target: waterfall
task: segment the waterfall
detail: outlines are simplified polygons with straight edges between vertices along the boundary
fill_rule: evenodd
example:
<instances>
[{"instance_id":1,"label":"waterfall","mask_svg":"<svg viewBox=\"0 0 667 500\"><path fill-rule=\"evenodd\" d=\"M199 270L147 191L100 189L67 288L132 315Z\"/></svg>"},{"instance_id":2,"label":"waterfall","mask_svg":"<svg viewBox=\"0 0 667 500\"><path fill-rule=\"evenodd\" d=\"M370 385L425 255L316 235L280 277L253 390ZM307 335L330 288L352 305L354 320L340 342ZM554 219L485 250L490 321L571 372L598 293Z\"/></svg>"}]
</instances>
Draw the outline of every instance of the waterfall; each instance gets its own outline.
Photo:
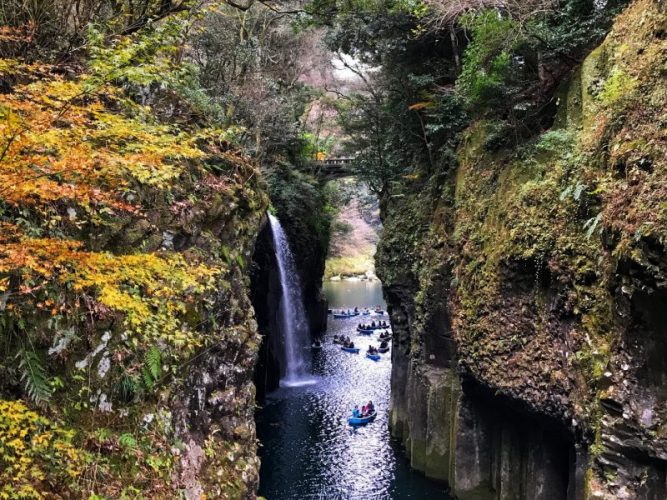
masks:
<instances>
[{"instance_id":1,"label":"waterfall","mask_svg":"<svg viewBox=\"0 0 667 500\"><path fill-rule=\"evenodd\" d=\"M303 384L307 365L305 357L308 352L309 342L309 328L305 312L300 283L293 256L283 229L278 219L272 215L268 214L271 227L278 266L282 294L280 308L280 323L285 351L286 369L280 384L289 386Z\"/></svg>"}]
</instances>

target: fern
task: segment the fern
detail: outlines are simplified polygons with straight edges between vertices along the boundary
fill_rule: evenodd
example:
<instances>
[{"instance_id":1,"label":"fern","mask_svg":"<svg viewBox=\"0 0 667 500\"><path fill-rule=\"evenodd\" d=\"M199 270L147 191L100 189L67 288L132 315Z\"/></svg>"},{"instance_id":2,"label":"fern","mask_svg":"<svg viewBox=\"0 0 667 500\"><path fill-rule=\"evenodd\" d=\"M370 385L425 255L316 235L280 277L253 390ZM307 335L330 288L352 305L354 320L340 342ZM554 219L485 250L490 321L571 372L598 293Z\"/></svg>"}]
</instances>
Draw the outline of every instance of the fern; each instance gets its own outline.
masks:
<instances>
[{"instance_id":1,"label":"fern","mask_svg":"<svg viewBox=\"0 0 667 500\"><path fill-rule=\"evenodd\" d=\"M31 349L27 349L24 347L18 351L16 357L19 361L18 366L20 374L20 379L27 394L37 405L43 405L47 403L51 396L51 388L49 382L47 373L42 359L38 353Z\"/></svg>"},{"instance_id":2,"label":"fern","mask_svg":"<svg viewBox=\"0 0 667 500\"><path fill-rule=\"evenodd\" d=\"M148 351L146 355L146 365L152 376L156 380L160 377L161 373L161 367L162 363L160 350L156 347L152 346Z\"/></svg>"},{"instance_id":3,"label":"fern","mask_svg":"<svg viewBox=\"0 0 667 500\"><path fill-rule=\"evenodd\" d=\"M133 450L137 447L137 442L133 435L129 433L124 433L119 437L118 441L119 445L127 451Z\"/></svg>"},{"instance_id":4,"label":"fern","mask_svg":"<svg viewBox=\"0 0 667 500\"><path fill-rule=\"evenodd\" d=\"M152 346L147 352L145 356L144 365L142 372L142 377L145 385L148 389L152 388L156 381L160 378L162 370L162 358L160 350L156 346Z\"/></svg>"}]
</instances>

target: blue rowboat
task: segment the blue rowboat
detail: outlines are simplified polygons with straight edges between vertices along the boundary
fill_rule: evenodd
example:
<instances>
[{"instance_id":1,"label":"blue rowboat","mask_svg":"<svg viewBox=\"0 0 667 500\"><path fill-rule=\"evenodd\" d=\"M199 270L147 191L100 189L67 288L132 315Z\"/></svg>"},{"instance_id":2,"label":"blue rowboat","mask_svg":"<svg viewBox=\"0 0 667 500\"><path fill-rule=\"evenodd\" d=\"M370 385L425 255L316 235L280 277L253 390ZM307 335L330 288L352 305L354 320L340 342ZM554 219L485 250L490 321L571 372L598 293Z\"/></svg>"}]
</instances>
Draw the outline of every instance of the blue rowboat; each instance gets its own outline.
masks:
<instances>
[{"instance_id":1,"label":"blue rowboat","mask_svg":"<svg viewBox=\"0 0 667 500\"><path fill-rule=\"evenodd\" d=\"M367 424L371 422L375 419L377 413L378 412L374 411L371 414L365 417L352 417L348 418L348 424L352 426L363 425Z\"/></svg>"},{"instance_id":2,"label":"blue rowboat","mask_svg":"<svg viewBox=\"0 0 667 500\"><path fill-rule=\"evenodd\" d=\"M356 354L360 352L360 348L354 347L356 348L345 347L341 347L341 351L342 350L346 352L354 353Z\"/></svg>"},{"instance_id":3,"label":"blue rowboat","mask_svg":"<svg viewBox=\"0 0 667 500\"><path fill-rule=\"evenodd\" d=\"M388 347L384 347L386 348L378 348L378 352L381 353L386 353L391 349Z\"/></svg>"},{"instance_id":4,"label":"blue rowboat","mask_svg":"<svg viewBox=\"0 0 667 500\"><path fill-rule=\"evenodd\" d=\"M381 358L382 357L378 354L374 354L366 353L366 357L374 361L379 361Z\"/></svg>"},{"instance_id":5,"label":"blue rowboat","mask_svg":"<svg viewBox=\"0 0 667 500\"><path fill-rule=\"evenodd\" d=\"M377 315L384 315L385 313L385 311L383 310L376 310L373 312Z\"/></svg>"},{"instance_id":6,"label":"blue rowboat","mask_svg":"<svg viewBox=\"0 0 667 500\"><path fill-rule=\"evenodd\" d=\"M343 313L333 313L333 317L337 319L344 319L354 317L360 315L360 313L349 313L351 314Z\"/></svg>"},{"instance_id":7,"label":"blue rowboat","mask_svg":"<svg viewBox=\"0 0 667 500\"><path fill-rule=\"evenodd\" d=\"M369 315L371 314L370 311L366 311L362 312L362 315Z\"/></svg>"},{"instance_id":8,"label":"blue rowboat","mask_svg":"<svg viewBox=\"0 0 667 500\"><path fill-rule=\"evenodd\" d=\"M374 330L370 329L357 329L358 333L364 335L369 335L373 334Z\"/></svg>"}]
</instances>

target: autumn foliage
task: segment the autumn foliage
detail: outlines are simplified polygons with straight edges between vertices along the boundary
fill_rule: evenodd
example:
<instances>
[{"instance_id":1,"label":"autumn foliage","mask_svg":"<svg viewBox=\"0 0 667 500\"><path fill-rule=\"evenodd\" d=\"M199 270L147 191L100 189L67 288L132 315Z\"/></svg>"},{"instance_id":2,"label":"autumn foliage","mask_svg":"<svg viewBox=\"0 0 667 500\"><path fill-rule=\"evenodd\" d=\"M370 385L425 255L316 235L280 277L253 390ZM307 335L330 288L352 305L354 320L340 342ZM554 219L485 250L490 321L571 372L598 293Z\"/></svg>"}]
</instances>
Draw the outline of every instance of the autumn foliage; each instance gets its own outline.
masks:
<instances>
[{"instance_id":1,"label":"autumn foliage","mask_svg":"<svg viewBox=\"0 0 667 500\"><path fill-rule=\"evenodd\" d=\"M0 498L86 495L98 492L113 496L138 488L164 493L175 465L164 430L153 424L154 434L136 436L143 414L131 405L152 400L154 392L167 385L180 383L181 372L193 356L229 335L238 335L228 293L247 257L247 245L234 247L234 238L245 242L253 229L246 219L258 220L265 207L258 171L229 141L233 133L200 116L195 120L175 118L193 107L178 90L180 75L173 61L175 27L166 22L148 35L116 37L113 43L92 31L88 63L69 67L0 57L0 350L5 354L0 360ZM122 418L100 430L96 417L125 406ZM0 41L16 41L19 31L0 29ZM99 449L104 447L121 457L110 461ZM46 417L55 415L64 419L57 425Z\"/></svg>"}]
</instances>

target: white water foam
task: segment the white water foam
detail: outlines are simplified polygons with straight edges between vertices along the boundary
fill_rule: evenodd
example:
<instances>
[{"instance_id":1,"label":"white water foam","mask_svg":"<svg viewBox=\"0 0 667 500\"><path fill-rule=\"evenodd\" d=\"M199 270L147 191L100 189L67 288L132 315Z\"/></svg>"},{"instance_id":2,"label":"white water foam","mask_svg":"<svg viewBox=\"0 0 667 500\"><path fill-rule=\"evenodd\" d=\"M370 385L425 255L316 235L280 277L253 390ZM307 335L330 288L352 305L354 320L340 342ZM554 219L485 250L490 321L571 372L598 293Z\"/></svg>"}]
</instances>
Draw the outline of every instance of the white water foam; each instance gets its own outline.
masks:
<instances>
[{"instance_id":1,"label":"white water foam","mask_svg":"<svg viewBox=\"0 0 667 500\"><path fill-rule=\"evenodd\" d=\"M308 351L304 347L310 347L309 328L305 312L300 282L293 256L284 231L279 221L275 216L268 214L271 227L278 266L282 293L280 307L280 324L285 351L286 370L280 384L284 387L298 387L304 385L311 385L316 382L307 375L306 368L308 364Z\"/></svg>"}]
</instances>

